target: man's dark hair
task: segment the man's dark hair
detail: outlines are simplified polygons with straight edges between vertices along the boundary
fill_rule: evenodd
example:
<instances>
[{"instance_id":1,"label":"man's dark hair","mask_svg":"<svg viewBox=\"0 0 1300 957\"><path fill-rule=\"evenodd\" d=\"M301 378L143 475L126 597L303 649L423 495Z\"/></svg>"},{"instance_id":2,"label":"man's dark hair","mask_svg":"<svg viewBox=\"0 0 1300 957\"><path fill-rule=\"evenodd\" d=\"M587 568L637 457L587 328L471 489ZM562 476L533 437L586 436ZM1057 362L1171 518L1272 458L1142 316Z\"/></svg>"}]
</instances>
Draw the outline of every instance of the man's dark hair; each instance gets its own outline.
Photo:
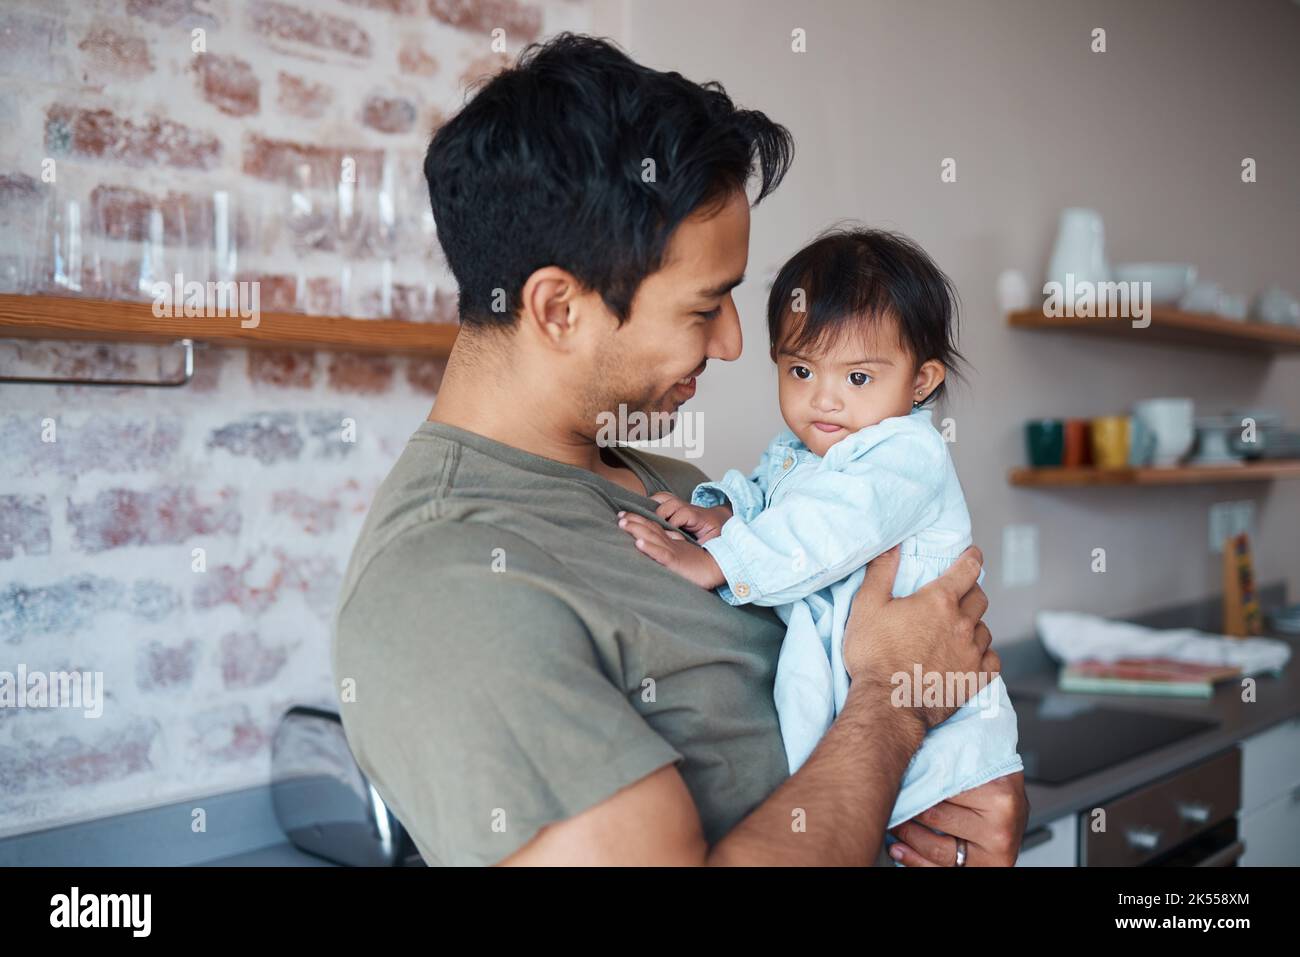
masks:
<instances>
[{"instance_id":1,"label":"man's dark hair","mask_svg":"<svg viewBox=\"0 0 1300 957\"><path fill-rule=\"evenodd\" d=\"M522 302L522 287L532 271L550 264L568 270L586 287L597 292L622 323L643 279L660 267L670 234L693 212L721 204L732 190L744 190L757 164L760 178L755 204L777 187L792 159L793 141L788 131L759 112L738 109L718 82L697 84L674 72L659 72L636 63L608 41L569 33L524 48L514 66L493 77L432 138L423 164L439 241L460 289L459 312L465 326L511 327ZM653 181L642 179L652 160Z\"/></svg>"},{"instance_id":2,"label":"man's dark hair","mask_svg":"<svg viewBox=\"0 0 1300 957\"><path fill-rule=\"evenodd\" d=\"M815 350L866 323L894 323L900 345L911 354L915 368L931 358L940 361L949 372L958 375L957 363L966 361L956 347L958 296L954 285L920 246L902 234L878 229L835 227L824 232L781 267L770 291L767 310L769 335L773 360L779 346L787 351ZM806 307L795 330L784 327L798 300ZM946 379L922 403L938 401L945 393Z\"/></svg>"}]
</instances>

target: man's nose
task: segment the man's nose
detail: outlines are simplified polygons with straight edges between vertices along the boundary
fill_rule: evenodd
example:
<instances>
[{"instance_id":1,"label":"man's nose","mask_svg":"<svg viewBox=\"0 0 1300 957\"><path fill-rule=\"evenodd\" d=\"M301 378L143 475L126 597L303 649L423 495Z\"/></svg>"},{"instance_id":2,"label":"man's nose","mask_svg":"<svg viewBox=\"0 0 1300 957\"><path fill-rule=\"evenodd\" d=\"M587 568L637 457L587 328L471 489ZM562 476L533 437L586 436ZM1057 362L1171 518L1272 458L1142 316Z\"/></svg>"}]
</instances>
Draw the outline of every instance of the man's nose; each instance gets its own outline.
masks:
<instances>
[{"instance_id":1,"label":"man's nose","mask_svg":"<svg viewBox=\"0 0 1300 957\"><path fill-rule=\"evenodd\" d=\"M706 357L720 359L724 361L733 361L741 355L743 344L743 337L738 312L730 294L723 303L721 312L715 321L709 325L710 335L706 348Z\"/></svg>"}]
</instances>

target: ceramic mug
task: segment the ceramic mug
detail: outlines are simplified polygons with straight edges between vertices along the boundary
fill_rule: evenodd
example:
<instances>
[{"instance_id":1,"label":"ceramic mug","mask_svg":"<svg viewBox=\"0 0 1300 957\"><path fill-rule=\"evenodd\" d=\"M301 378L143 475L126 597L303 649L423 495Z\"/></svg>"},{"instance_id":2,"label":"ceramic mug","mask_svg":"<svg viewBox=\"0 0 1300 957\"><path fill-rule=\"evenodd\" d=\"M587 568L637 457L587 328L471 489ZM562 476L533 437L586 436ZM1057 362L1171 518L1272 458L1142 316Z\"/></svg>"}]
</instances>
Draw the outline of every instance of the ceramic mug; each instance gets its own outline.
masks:
<instances>
[{"instance_id":1,"label":"ceramic mug","mask_svg":"<svg viewBox=\"0 0 1300 957\"><path fill-rule=\"evenodd\" d=\"M1060 420L1047 419L1027 422L1025 428L1026 442L1029 461L1032 467L1058 467L1062 464L1064 441L1064 423Z\"/></svg>"},{"instance_id":2,"label":"ceramic mug","mask_svg":"<svg viewBox=\"0 0 1300 957\"><path fill-rule=\"evenodd\" d=\"M1145 431L1149 431L1155 439L1151 453L1152 463L1157 467L1173 467L1192 449L1195 438L1193 401L1189 398L1158 398L1139 402L1134 405L1133 414L1136 419L1140 420Z\"/></svg>"},{"instance_id":3,"label":"ceramic mug","mask_svg":"<svg viewBox=\"0 0 1300 957\"><path fill-rule=\"evenodd\" d=\"M1121 468L1127 465L1129 448L1130 428L1129 416L1116 415L1093 418L1090 423L1091 448L1095 464L1101 468Z\"/></svg>"},{"instance_id":4,"label":"ceramic mug","mask_svg":"<svg viewBox=\"0 0 1300 957\"><path fill-rule=\"evenodd\" d=\"M1134 467L1144 467L1152 465L1157 443L1155 434L1140 417L1135 415L1130 418L1128 465Z\"/></svg>"},{"instance_id":5,"label":"ceramic mug","mask_svg":"<svg viewBox=\"0 0 1300 957\"><path fill-rule=\"evenodd\" d=\"M1070 419L1065 422L1063 464L1067 467L1080 467L1092 464L1092 458L1089 440L1089 424L1087 419Z\"/></svg>"}]
</instances>

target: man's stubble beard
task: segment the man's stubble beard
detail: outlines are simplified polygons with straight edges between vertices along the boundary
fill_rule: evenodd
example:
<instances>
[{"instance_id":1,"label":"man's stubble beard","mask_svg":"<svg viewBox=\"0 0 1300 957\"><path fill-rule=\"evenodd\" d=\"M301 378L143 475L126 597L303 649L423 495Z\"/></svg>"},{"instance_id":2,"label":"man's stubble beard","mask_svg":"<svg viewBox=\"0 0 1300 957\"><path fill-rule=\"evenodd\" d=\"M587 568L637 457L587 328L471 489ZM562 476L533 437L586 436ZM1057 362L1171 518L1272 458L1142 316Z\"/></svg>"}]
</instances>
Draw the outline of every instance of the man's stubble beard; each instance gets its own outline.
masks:
<instances>
[{"instance_id":1,"label":"man's stubble beard","mask_svg":"<svg viewBox=\"0 0 1300 957\"><path fill-rule=\"evenodd\" d=\"M635 389L627 384L634 381L639 371L620 353L611 355L603 355L597 364L598 372L589 381L589 387L583 398L584 424L594 439L600 432L602 423L610 419L616 422L625 421L635 413L640 412L646 416L649 434L643 437L651 440L668 436L676 426L675 405L667 398L673 387L666 392L660 392L650 383ZM636 427L635 419L628 427ZM620 407L624 410L620 416Z\"/></svg>"}]
</instances>

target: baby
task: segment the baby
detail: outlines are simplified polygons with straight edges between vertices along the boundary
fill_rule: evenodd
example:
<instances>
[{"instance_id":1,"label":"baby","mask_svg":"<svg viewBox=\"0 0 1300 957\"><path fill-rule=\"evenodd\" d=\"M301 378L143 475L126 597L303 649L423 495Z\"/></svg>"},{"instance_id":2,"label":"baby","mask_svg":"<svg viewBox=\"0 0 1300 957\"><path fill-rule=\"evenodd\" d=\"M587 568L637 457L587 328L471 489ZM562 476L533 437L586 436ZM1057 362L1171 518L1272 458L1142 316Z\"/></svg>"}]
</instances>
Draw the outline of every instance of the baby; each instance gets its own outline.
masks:
<instances>
[{"instance_id":1,"label":"baby","mask_svg":"<svg viewBox=\"0 0 1300 957\"><path fill-rule=\"evenodd\" d=\"M915 243L895 233L857 228L827 232L784 264L772 286L767 313L772 357L778 366L780 411L788 427L776 436L749 477L736 470L694 489L690 503L660 493L657 514L669 524L691 534L703 548L638 516L626 515L620 522L643 551L662 565L731 603L773 606L787 626L776 673L774 695L791 774L803 764L844 705L850 681L842 659L844 625L869 561L901 542L900 564L892 594L905 597L938 576L971 544L970 519L946 443L932 423L929 405L943 394L945 376L959 356L953 341L954 294L950 281ZM908 767L888 824L891 828L951 796L1024 768L1017 750L1017 722L1002 679L995 676L948 719L929 732ZM911 674L893 690L906 704L920 704L925 691Z\"/></svg>"}]
</instances>

